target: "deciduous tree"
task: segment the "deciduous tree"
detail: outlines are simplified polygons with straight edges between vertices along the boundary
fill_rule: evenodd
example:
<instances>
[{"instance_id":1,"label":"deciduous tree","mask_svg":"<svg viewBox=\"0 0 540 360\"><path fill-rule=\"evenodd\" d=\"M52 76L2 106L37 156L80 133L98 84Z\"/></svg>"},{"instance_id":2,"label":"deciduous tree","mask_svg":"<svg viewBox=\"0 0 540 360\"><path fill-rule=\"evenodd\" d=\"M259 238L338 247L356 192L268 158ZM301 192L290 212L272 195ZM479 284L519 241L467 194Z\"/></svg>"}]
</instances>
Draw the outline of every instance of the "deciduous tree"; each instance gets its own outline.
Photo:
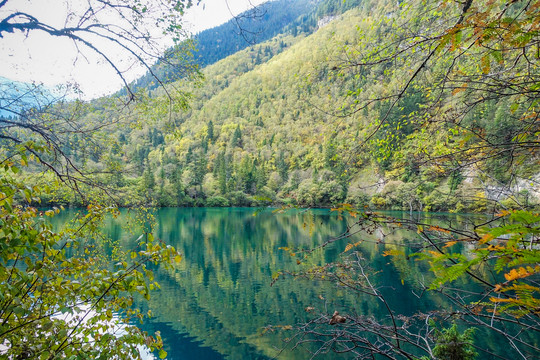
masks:
<instances>
[{"instance_id":1,"label":"deciduous tree","mask_svg":"<svg viewBox=\"0 0 540 360\"><path fill-rule=\"evenodd\" d=\"M343 117L373 111L377 116L356 146L359 152L375 148L379 163L405 155L399 151L414 150L415 173L438 177L451 177L452 183L462 180L464 172L480 181L492 181L512 192L518 177L526 178L538 172L539 126L538 116L540 75L538 54L540 18L540 3L536 1L490 1L468 0L463 2L441 1L381 2L366 4L369 26L359 26L359 31L368 38L378 34L380 41L361 41L345 48L343 59L332 63L336 79L353 77L363 84L373 81L383 81L386 91L364 93L362 86L349 92L349 102L341 107ZM455 309L433 309L422 314L406 315L389 306L382 289L369 280L378 275L371 273L355 243L348 244L344 252L335 262L292 274L296 276L333 282L350 291L373 296L387 312L387 318L374 319L362 313L340 314L348 320L343 324L328 325L331 312L298 326L299 343L311 341L321 344L317 353L330 351L354 353L359 359L380 356L392 359L412 359L423 353L434 358L448 358L448 353L457 350L465 358L473 357L470 339L454 349L433 342L458 337L455 325L447 331L437 332L427 320L434 316L447 324L452 321L502 336L518 358L531 359L540 351L536 342L540 331L538 278L540 219L535 211L519 202L515 210L502 210L506 205L492 198L489 215L476 221L465 231L450 224L438 227L418 219L398 219L382 214L358 211L346 204L337 210L349 216L347 232L322 244L322 249L361 231L386 233L406 229L421 245L418 251L389 250L384 255L403 265L414 259L427 262L434 276L432 283L417 277L415 286L422 291L437 291L454 303ZM456 282L465 277L475 284L473 289L461 289ZM406 103L412 94L419 99L417 107ZM468 254L461 254L455 247L467 245ZM490 176L494 171L507 176ZM492 110L505 103L500 112ZM452 192L440 196L460 196ZM435 146L429 152L422 146ZM408 150L407 144L420 145ZM418 176L425 183L430 178ZM308 258L313 249L304 252Z\"/></svg>"}]
</instances>

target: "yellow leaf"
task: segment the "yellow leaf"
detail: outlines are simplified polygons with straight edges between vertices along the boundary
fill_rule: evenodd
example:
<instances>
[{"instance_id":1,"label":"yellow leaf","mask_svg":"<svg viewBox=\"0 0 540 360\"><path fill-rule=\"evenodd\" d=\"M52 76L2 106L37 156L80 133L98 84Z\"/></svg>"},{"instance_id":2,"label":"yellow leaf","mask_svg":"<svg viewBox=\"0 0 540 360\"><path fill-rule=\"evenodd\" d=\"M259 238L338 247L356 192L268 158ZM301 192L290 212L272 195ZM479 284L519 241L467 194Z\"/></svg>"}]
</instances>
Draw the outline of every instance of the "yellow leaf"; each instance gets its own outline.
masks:
<instances>
[{"instance_id":1,"label":"yellow leaf","mask_svg":"<svg viewBox=\"0 0 540 360\"><path fill-rule=\"evenodd\" d=\"M399 250L394 249L392 250L387 250L383 252L383 256L393 256L404 255L404 253L403 252Z\"/></svg>"},{"instance_id":2,"label":"yellow leaf","mask_svg":"<svg viewBox=\"0 0 540 360\"><path fill-rule=\"evenodd\" d=\"M177 264L181 262L182 258L182 256L180 255L176 255L174 259Z\"/></svg>"},{"instance_id":3,"label":"yellow leaf","mask_svg":"<svg viewBox=\"0 0 540 360\"><path fill-rule=\"evenodd\" d=\"M506 248L504 246L496 245L492 245L490 244L487 249L490 251L504 251Z\"/></svg>"},{"instance_id":4,"label":"yellow leaf","mask_svg":"<svg viewBox=\"0 0 540 360\"><path fill-rule=\"evenodd\" d=\"M440 232L449 233L450 231L446 229L444 229L438 226L430 226L428 229L428 231L436 231Z\"/></svg>"},{"instance_id":5,"label":"yellow leaf","mask_svg":"<svg viewBox=\"0 0 540 360\"><path fill-rule=\"evenodd\" d=\"M511 212L507 210L504 210L500 211L500 212L496 214L496 216L501 217L507 216L507 215L511 214Z\"/></svg>"},{"instance_id":6,"label":"yellow leaf","mask_svg":"<svg viewBox=\"0 0 540 360\"><path fill-rule=\"evenodd\" d=\"M450 247L457 243L457 241L448 241L444 246L444 248Z\"/></svg>"},{"instance_id":7,"label":"yellow leaf","mask_svg":"<svg viewBox=\"0 0 540 360\"><path fill-rule=\"evenodd\" d=\"M442 256L442 254L438 252L430 250L427 251L434 257L437 258L441 256Z\"/></svg>"},{"instance_id":8,"label":"yellow leaf","mask_svg":"<svg viewBox=\"0 0 540 360\"><path fill-rule=\"evenodd\" d=\"M463 84L463 86L456 88L452 91L452 95L455 95L466 90L467 86L467 84Z\"/></svg>"},{"instance_id":9,"label":"yellow leaf","mask_svg":"<svg viewBox=\"0 0 540 360\"><path fill-rule=\"evenodd\" d=\"M510 281L518 279L527 277L532 275L536 272L535 271L532 267L523 268L525 267L521 267L517 269L513 269L508 273L504 274L505 277L507 281Z\"/></svg>"},{"instance_id":10,"label":"yellow leaf","mask_svg":"<svg viewBox=\"0 0 540 360\"><path fill-rule=\"evenodd\" d=\"M492 241L494 237L493 235L488 233L489 234L485 234L480 241L481 244L484 244L490 241L491 239Z\"/></svg>"}]
</instances>

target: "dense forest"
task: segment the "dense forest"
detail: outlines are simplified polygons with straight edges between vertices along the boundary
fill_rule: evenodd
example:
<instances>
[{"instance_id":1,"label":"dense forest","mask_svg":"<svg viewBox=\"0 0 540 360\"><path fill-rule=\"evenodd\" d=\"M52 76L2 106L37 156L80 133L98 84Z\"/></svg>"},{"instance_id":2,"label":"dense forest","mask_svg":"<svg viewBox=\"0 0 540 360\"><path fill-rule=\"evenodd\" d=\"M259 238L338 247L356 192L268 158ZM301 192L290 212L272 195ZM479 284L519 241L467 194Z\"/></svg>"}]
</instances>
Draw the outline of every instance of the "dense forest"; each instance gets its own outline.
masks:
<instances>
[{"instance_id":1,"label":"dense forest","mask_svg":"<svg viewBox=\"0 0 540 360\"><path fill-rule=\"evenodd\" d=\"M100 134L86 140L84 130L64 138L66 153L77 168L93 175L92 180L109 193L121 194L114 199L122 206L146 205L157 206L231 206L292 205L322 207L345 203L360 207L433 211L485 211L496 202L510 208L538 203L538 163L533 156L510 164L494 156L467 166L458 158L449 163L420 166L426 161L454 150L457 145L475 141L470 132L482 133L489 143L502 143L519 133L521 124L517 119L526 109L511 109L512 116L505 116L512 105L507 101L486 101L465 114L459 127L438 124L431 129L410 117L428 107L432 90L415 83L393 106L382 101L359 106L368 97L384 99L408 73L408 67L385 68L385 64L373 66L367 71L349 66L346 62L357 51L357 42L376 42L381 36L392 37L392 26L372 26L378 20L367 17L366 9L356 3L323 1L314 6L311 2L295 2L292 10L273 2L263 9L266 15L259 19L268 31L261 34L261 40L283 30L282 34L239 51L201 70L205 79L193 85L185 79L174 84L183 90L180 106L171 109L164 105L165 92L161 87L148 93L147 103L119 112L112 97L101 99L78 106L82 122L89 124L110 123ZM219 27L220 41L213 30L199 34L201 64L209 64L237 49L241 36L229 30L233 23ZM43 198L43 204L84 205L88 199L62 185ZM368 136L376 121L386 116L388 120L376 134L363 143L358 141ZM206 52L213 40L228 44L211 57ZM29 176L29 181L51 181L52 173L39 177ZM306 12L294 20L286 15ZM415 62L412 56L402 62ZM67 111L75 111L72 103Z\"/></svg>"}]
</instances>

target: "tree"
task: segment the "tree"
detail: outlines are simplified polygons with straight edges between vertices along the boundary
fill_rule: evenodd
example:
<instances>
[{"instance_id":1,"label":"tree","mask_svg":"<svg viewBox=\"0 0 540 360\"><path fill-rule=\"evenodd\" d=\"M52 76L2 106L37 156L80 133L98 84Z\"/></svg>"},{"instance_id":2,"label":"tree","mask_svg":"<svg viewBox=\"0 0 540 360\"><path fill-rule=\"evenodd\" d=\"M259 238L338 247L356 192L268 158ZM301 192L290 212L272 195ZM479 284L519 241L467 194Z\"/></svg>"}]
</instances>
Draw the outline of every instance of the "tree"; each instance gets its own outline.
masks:
<instances>
[{"instance_id":1,"label":"tree","mask_svg":"<svg viewBox=\"0 0 540 360\"><path fill-rule=\"evenodd\" d=\"M221 150L218 154L216 159L214 163L213 175L217 180L219 185L220 193L224 196L227 192L227 183L228 179L227 172L228 165L226 159L225 152Z\"/></svg>"},{"instance_id":2,"label":"tree","mask_svg":"<svg viewBox=\"0 0 540 360\"><path fill-rule=\"evenodd\" d=\"M115 207L89 206L87 213L78 217L59 231L54 231L47 217L52 217L61 210L38 211L35 207L15 205L13 198L21 194L28 203L38 201L39 192L14 179L19 170L13 163L4 161L0 183L0 215L2 226L0 253L0 353L1 357L21 359L29 358L50 359L75 357L80 358L100 358L104 356L125 359L139 358L138 346L146 345L151 349L161 349L162 344L159 334L152 337L129 323L131 319L143 319L145 315L132 308L133 297L136 293L148 298L150 290L157 286L152 279L152 273L146 268L150 264L172 264L172 259L180 260L179 254L171 247L154 240L150 232L140 237L136 249L122 249L104 240L107 235L99 233L102 221L107 214L117 215L118 211ZM29 159L22 148L21 160ZM113 254L109 255L106 248L115 247ZM123 313L123 321L116 318L118 313ZM165 352L161 350L161 356L166 356Z\"/></svg>"},{"instance_id":3,"label":"tree","mask_svg":"<svg viewBox=\"0 0 540 360\"><path fill-rule=\"evenodd\" d=\"M434 347L433 354L437 359L446 360L472 360L476 358L477 354L474 349L472 336L474 332L474 328L469 328L462 334L458 333L457 325L454 323L450 328L437 331L435 336L436 346Z\"/></svg>"},{"instance_id":4,"label":"tree","mask_svg":"<svg viewBox=\"0 0 540 360\"><path fill-rule=\"evenodd\" d=\"M254 194L255 190L256 180L255 165L253 160L246 156L242 158L242 159L238 167L237 174L240 181L242 185L242 189L241 190L247 194Z\"/></svg>"},{"instance_id":5,"label":"tree","mask_svg":"<svg viewBox=\"0 0 540 360\"><path fill-rule=\"evenodd\" d=\"M96 186L101 186L85 175L69 153L65 152L70 140L77 136L80 144L88 150L100 148L96 136L102 130L129 120L128 113L134 110L143 111L148 105L140 105L150 101L145 92L137 93L134 85L129 83L129 69L136 65L144 67L155 81L161 86L164 95L152 99L153 104L166 103L169 111L178 106L185 107L185 92L171 82L166 87L164 81L193 78L198 75L197 66L193 63L189 42L184 41L186 34L181 25L181 20L185 9L193 5L191 0L135 1L128 0L112 1L93 0L76 4L61 3L59 17L64 17L64 21L49 23L44 15L20 6L16 1L4 0L0 2L0 40L23 34L31 38L36 32L48 35L51 43L58 39L66 39L72 42L78 54L77 58L91 61L96 57L112 68L124 85L123 96L116 96L97 102L98 109L110 113L98 122L78 120L95 110L94 105L84 101L70 100L80 92L74 85L62 85L53 91L46 89L37 83L29 84L1 81L0 86L0 110L8 114L9 118L0 116L0 137L6 146L21 145L28 141L37 142L47 148L48 155L28 149L50 171L54 172L61 181L76 189L80 183ZM158 61L174 69L175 78L162 79L154 63ZM162 40L164 36L171 37L175 45L166 52ZM137 107L133 106L134 99L142 102Z\"/></svg>"},{"instance_id":6,"label":"tree","mask_svg":"<svg viewBox=\"0 0 540 360\"><path fill-rule=\"evenodd\" d=\"M276 167L278 171L283 182L286 182L288 179L288 173L289 169L287 163L286 165L285 158L283 152L284 151L280 151L278 156L276 159Z\"/></svg>"},{"instance_id":7,"label":"tree","mask_svg":"<svg viewBox=\"0 0 540 360\"><path fill-rule=\"evenodd\" d=\"M152 195L155 186L156 184L154 173L152 167L149 163L148 158L146 161L145 169L143 175L142 191L151 193ZM151 195L149 195L149 198L151 198Z\"/></svg>"},{"instance_id":8,"label":"tree","mask_svg":"<svg viewBox=\"0 0 540 360\"><path fill-rule=\"evenodd\" d=\"M180 23L184 10L193 3L187 1L110 1L92 0L75 4L66 2L65 20L60 27L46 22L41 15L19 9L16 1L2 0L0 4L0 41L19 32L29 37L38 32L72 41L82 58L92 52L114 70L125 86L124 94L91 103L71 99L71 88L67 86L53 92L34 84L1 83L0 88L0 109L10 115L0 118L0 244L0 353L2 357L18 359L29 358L49 359L64 358L140 358L138 346L148 346L150 350L160 349L160 357L166 357L159 334L150 336L129 322L134 319L142 320L145 316L132 307L134 296L138 295L148 298L150 291L158 287L147 266L151 264L170 264L181 259L175 249L152 238L151 229L144 229L135 249L124 249L107 241L106 235L100 233L100 223L107 214L116 215L118 211L114 206L91 204L85 213L59 231L54 231L48 219L60 210L39 211L33 206L48 189L29 186L20 175L21 168L28 172L42 170L52 172L54 182L64 182L82 195L97 183L73 157L76 152L98 156L104 153L103 129L119 123L133 107L133 100L145 100L128 82L125 70L115 56L116 51L123 52L124 60L143 65L162 87L166 100L173 101L178 95L183 104L183 95L171 85L165 86L152 66L156 59L174 66L179 77L186 77L197 68L190 63L189 42L165 52L156 36L169 35L178 43L184 33ZM109 113L100 121L80 121L84 115L97 109ZM146 213L142 212L138 222L148 223ZM77 138L77 149L70 141ZM124 320L117 320L117 314L122 314ZM110 203L113 196L101 202Z\"/></svg>"},{"instance_id":9,"label":"tree","mask_svg":"<svg viewBox=\"0 0 540 360\"><path fill-rule=\"evenodd\" d=\"M205 156L202 152L196 152L194 158L194 159L191 165L191 169L193 174L193 176L191 180L190 185L195 186L199 186L199 190L202 194L202 187L205 176L207 172L207 160Z\"/></svg>"},{"instance_id":10,"label":"tree","mask_svg":"<svg viewBox=\"0 0 540 360\"><path fill-rule=\"evenodd\" d=\"M135 95L126 77L126 71L117 59L115 52L121 51L124 61L129 61L128 68L133 65L142 65L161 86L163 81L158 77L152 65L158 60L175 70L177 78L188 75L193 69L187 60L190 55L188 51L166 51L160 41L163 35L169 35L175 43L179 44L186 36L181 24L183 12L194 3L190 0L134 1L130 0L110 1L102 1L94 0L69 6L65 3L64 12L57 15L64 17L64 21L52 22L42 14L26 9L21 10L21 5L11 0L2 0L0 4L2 11L0 22L0 38L5 38L17 33L24 33L30 36L37 31L50 36L51 42L56 38L64 38L73 42L83 58L86 54L85 50L98 56L113 69L125 86L129 99L133 99Z\"/></svg>"},{"instance_id":11,"label":"tree","mask_svg":"<svg viewBox=\"0 0 540 360\"><path fill-rule=\"evenodd\" d=\"M180 206L185 196L185 191L184 187L182 183L182 172L183 172L177 157L175 155L172 162L173 168L171 176L170 174L170 179L172 194L173 198L176 199L176 205Z\"/></svg>"},{"instance_id":12,"label":"tree","mask_svg":"<svg viewBox=\"0 0 540 360\"><path fill-rule=\"evenodd\" d=\"M214 134L214 129L213 122L210 120L207 126L208 126L207 131L207 138L210 143L212 143L214 140L215 135Z\"/></svg>"},{"instance_id":13,"label":"tree","mask_svg":"<svg viewBox=\"0 0 540 360\"><path fill-rule=\"evenodd\" d=\"M340 107L342 117L372 112L372 120L357 145L356 152L370 150L391 180L413 175L425 185L438 178L450 178L449 190L453 197L465 171L475 176L475 181L503 186L510 192L515 191L512 183L538 172L538 117L540 73L538 56L540 16L538 4L529 2L483 1L463 1L381 2L366 4L366 24L358 27L361 40L354 46L345 46L344 56L333 63L333 79L354 78L361 84L349 93L348 102ZM459 230L451 224L436 226L420 218L398 219L386 215L359 211L346 204L335 209L348 217L347 232L322 243L321 249L361 231L387 233L406 229L421 244L418 251L388 250L383 255L402 265L413 259L426 262L433 275L433 281L417 278L414 286L421 291L436 291L449 299L457 309L451 310L435 308L428 313L411 316L401 313L389 305L382 288L375 287L370 279L375 276L353 244L347 244L345 252L332 263L297 272L293 276L335 282L342 289L372 296L387 310L388 318L374 319L359 313L338 314L348 320L343 324L328 324L332 313L324 314L296 327L302 343L311 341L321 344L317 351L351 352L360 358L383 356L394 359L412 359L425 352L431 357L452 358L450 353L461 352L460 358L471 358L473 354L468 333L463 336L468 340L448 346L443 344L448 338L459 339L455 324L448 331L438 332L425 320L433 316L493 334L503 335L516 357L531 358L540 350L535 342L540 328L538 279L539 273L540 219L537 212L519 201L514 209L509 209L497 199L491 199L488 218L476 219L467 230ZM362 84L381 80L385 92L363 92ZM474 289L459 289L459 280L464 277L475 283ZM314 249L295 249L294 255L304 254L307 260ZM410 158L414 159L414 172L402 171ZM420 98L418 107L408 104L411 94ZM466 244L469 249L465 256L456 249ZM411 194L410 208L418 194ZM438 194L443 202L449 194ZM384 41L371 41L375 36ZM502 177L493 173L510 174Z\"/></svg>"},{"instance_id":14,"label":"tree","mask_svg":"<svg viewBox=\"0 0 540 360\"><path fill-rule=\"evenodd\" d=\"M243 146L242 141L242 133L240 129L240 126L238 125L235 130L231 138L231 140L230 142L231 148L240 147L240 148Z\"/></svg>"}]
</instances>

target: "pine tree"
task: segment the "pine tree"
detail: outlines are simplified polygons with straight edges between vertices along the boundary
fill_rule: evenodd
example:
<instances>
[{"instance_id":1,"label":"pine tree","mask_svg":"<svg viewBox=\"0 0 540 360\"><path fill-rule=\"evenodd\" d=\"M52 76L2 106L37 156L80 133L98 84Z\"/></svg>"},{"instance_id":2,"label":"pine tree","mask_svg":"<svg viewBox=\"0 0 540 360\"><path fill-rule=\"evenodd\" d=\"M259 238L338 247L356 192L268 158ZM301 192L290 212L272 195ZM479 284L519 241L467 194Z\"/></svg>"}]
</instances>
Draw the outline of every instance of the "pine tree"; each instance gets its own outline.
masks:
<instances>
[{"instance_id":1,"label":"pine tree","mask_svg":"<svg viewBox=\"0 0 540 360\"><path fill-rule=\"evenodd\" d=\"M145 169L143 175L142 189L147 195L147 197L150 196L153 191L156 184L155 182L155 178L151 167L149 163L148 159L146 159L146 164Z\"/></svg>"},{"instance_id":2,"label":"pine tree","mask_svg":"<svg viewBox=\"0 0 540 360\"><path fill-rule=\"evenodd\" d=\"M238 125L235 130L231 139L231 148L239 147L242 148L242 134L240 128L240 126Z\"/></svg>"},{"instance_id":3,"label":"pine tree","mask_svg":"<svg viewBox=\"0 0 540 360\"><path fill-rule=\"evenodd\" d=\"M208 142L212 143L214 139L214 129L213 122L210 120L208 124L207 131L207 137Z\"/></svg>"},{"instance_id":4,"label":"pine tree","mask_svg":"<svg viewBox=\"0 0 540 360\"><path fill-rule=\"evenodd\" d=\"M283 151L280 151L278 156L276 160L276 164L277 170L283 182L286 182L288 179L288 166L285 161Z\"/></svg>"}]
</instances>

